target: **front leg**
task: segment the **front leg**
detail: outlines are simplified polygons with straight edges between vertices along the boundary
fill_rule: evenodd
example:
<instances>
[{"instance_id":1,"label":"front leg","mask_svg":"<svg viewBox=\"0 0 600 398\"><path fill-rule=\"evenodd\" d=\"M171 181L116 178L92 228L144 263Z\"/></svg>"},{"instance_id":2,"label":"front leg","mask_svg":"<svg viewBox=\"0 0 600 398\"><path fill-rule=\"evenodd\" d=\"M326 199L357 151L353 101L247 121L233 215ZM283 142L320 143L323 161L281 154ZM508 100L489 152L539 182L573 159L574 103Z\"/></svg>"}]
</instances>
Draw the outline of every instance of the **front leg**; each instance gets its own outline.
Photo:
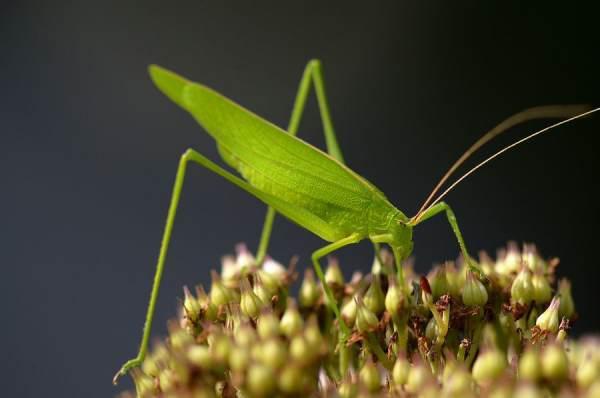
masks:
<instances>
[{"instance_id":1,"label":"front leg","mask_svg":"<svg viewBox=\"0 0 600 398\"><path fill-rule=\"evenodd\" d=\"M422 213L415 219L411 220L410 224L414 226L442 212L445 212L449 223L456 237L463 256L468 266L483 278L485 277L481 269L474 262L468 252L461 232L459 228L455 214L448 204L444 202L439 202Z\"/></svg>"}]
</instances>

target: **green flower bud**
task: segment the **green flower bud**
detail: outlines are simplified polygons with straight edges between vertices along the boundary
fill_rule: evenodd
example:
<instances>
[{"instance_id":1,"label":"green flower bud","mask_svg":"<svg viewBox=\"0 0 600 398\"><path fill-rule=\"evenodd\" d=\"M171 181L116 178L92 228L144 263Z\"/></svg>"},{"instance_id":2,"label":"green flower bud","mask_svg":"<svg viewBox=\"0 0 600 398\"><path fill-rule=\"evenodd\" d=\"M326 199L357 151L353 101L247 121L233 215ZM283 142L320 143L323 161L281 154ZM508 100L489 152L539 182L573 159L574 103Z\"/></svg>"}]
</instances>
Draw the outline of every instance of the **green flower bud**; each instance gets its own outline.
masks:
<instances>
[{"instance_id":1,"label":"green flower bud","mask_svg":"<svg viewBox=\"0 0 600 398\"><path fill-rule=\"evenodd\" d=\"M438 326L438 325L434 317L432 317L428 322L426 328L425 334L428 339L430 340L434 340L439 335Z\"/></svg>"},{"instance_id":2,"label":"green flower bud","mask_svg":"<svg viewBox=\"0 0 600 398\"><path fill-rule=\"evenodd\" d=\"M524 264L526 264L532 272L537 273L542 273L546 271L547 266L545 262L539 255L535 246L536 245L525 244L523 248L522 260Z\"/></svg>"},{"instance_id":3,"label":"green flower bud","mask_svg":"<svg viewBox=\"0 0 600 398\"><path fill-rule=\"evenodd\" d=\"M232 370L237 372L241 372L245 371L248 366L250 362L250 353L248 349L237 346L233 346L229 354L228 361L229 365Z\"/></svg>"},{"instance_id":4,"label":"green flower bud","mask_svg":"<svg viewBox=\"0 0 600 398\"><path fill-rule=\"evenodd\" d=\"M241 324L233 334L234 339L235 343L243 347L250 347L256 342L257 338L257 334L254 328L250 324L246 322Z\"/></svg>"},{"instance_id":5,"label":"green flower bud","mask_svg":"<svg viewBox=\"0 0 600 398\"><path fill-rule=\"evenodd\" d=\"M596 359L590 356L583 359L582 363L577 367L576 375L576 379L577 383L580 387L586 388L593 384L595 381L600 380L600 358Z\"/></svg>"},{"instance_id":6,"label":"green flower bud","mask_svg":"<svg viewBox=\"0 0 600 398\"><path fill-rule=\"evenodd\" d=\"M279 320L272 311L267 312L263 312L257 319L256 329L259 336L263 339L265 339L278 336L280 331L279 326Z\"/></svg>"},{"instance_id":7,"label":"green flower bud","mask_svg":"<svg viewBox=\"0 0 600 398\"><path fill-rule=\"evenodd\" d=\"M310 361L313 357L314 351L311 351L311 348L302 334L297 336L293 337L290 343L289 353L292 358L300 363L304 363Z\"/></svg>"},{"instance_id":8,"label":"green flower bud","mask_svg":"<svg viewBox=\"0 0 600 398\"><path fill-rule=\"evenodd\" d=\"M199 367L209 370L214 364L214 362L208 346L202 345L192 345L187 351L187 358L192 365Z\"/></svg>"},{"instance_id":9,"label":"green flower bud","mask_svg":"<svg viewBox=\"0 0 600 398\"><path fill-rule=\"evenodd\" d=\"M533 289L533 296L534 300L538 303L545 303L549 301L551 297L551 289L547 279L544 275L537 273L532 276L531 280Z\"/></svg>"},{"instance_id":10,"label":"green flower bud","mask_svg":"<svg viewBox=\"0 0 600 398\"><path fill-rule=\"evenodd\" d=\"M170 332L169 341L172 348L176 350L182 350L193 343L193 339L190 334L189 334L183 329L178 328L180 327L174 327L176 328L171 328Z\"/></svg>"},{"instance_id":11,"label":"green flower bud","mask_svg":"<svg viewBox=\"0 0 600 398\"><path fill-rule=\"evenodd\" d=\"M345 323L350 327L354 325L356 317L357 311L357 307L356 302L354 298L349 298L343 305L341 309L341 315Z\"/></svg>"},{"instance_id":12,"label":"green flower bud","mask_svg":"<svg viewBox=\"0 0 600 398\"><path fill-rule=\"evenodd\" d=\"M344 278L338 263L337 259L333 257L329 257L329 262L325 274L325 280L328 285L333 286L344 286Z\"/></svg>"},{"instance_id":13,"label":"green flower bud","mask_svg":"<svg viewBox=\"0 0 600 398\"><path fill-rule=\"evenodd\" d=\"M473 365L472 374L473 378L479 383L488 383L493 381L500 377L507 365L507 361L504 353L496 349L492 349L480 353L475 361Z\"/></svg>"},{"instance_id":14,"label":"green flower bud","mask_svg":"<svg viewBox=\"0 0 600 398\"><path fill-rule=\"evenodd\" d=\"M286 348L282 342L277 338L272 338L260 345L260 358L262 362L270 367L275 370L279 368L287 361L288 357Z\"/></svg>"},{"instance_id":15,"label":"green flower bud","mask_svg":"<svg viewBox=\"0 0 600 398\"><path fill-rule=\"evenodd\" d=\"M378 370L371 358L368 358L361 369L359 373L359 377L362 384L366 387L369 392L375 392L379 390L381 386L380 375Z\"/></svg>"},{"instance_id":16,"label":"green flower bud","mask_svg":"<svg viewBox=\"0 0 600 398\"><path fill-rule=\"evenodd\" d=\"M302 391L304 386L305 376L302 368L292 365L290 366L286 366L281 372L278 379L279 388L285 393L290 394L298 393Z\"/></svg>"},{"instance_id":17,"label":"green flower bud","mask_svg":"<svg viewBox=\"0 0 600 398\"><path fill-rule=\"evenodd\" d=\"M531 271L526 267L522 267L520 272L518 273L513 282L511 288L511 297L513 301L518 302L523 304L527 304L533 300L534 294L534 290L532 280Z\"/></svg>"},{"instance_id":18,"label":"green flower bud","mask_svg":"<svg viewBox=\"0 0 600 398\"><path fill-rule=\"evenodd\" d=\"M459 367L452 372L451 372L443 386L443 392L449 397L468 397L471 392L471 386L473 382L472 378L469 372L462 367Z\"/></svg>"},{"instance_id":19,"label":"green flower bud","mask_svg":"<svg viewBox=\"0 0 600 398\"><path fill-rule=\"evenodd\" d=\"M268 289L264 286L260 277L256 276L254 284L253 289L254 294L260 299L261 303L265 304L267 306L271 304L273 295L271 293Z\"/></svg>"},{"instance_id":20,"label":"green flower bud","mask_svg":"<svg viewBox=\"0 0 600 398\"><path fill-rule=\"evenodd\" d=\"M385 297L385 308L390 314L394 315L399 313L401 309L403 304L404 298L400 289L399 288L395 278L391 277L389 280L389 285L387 293Z\"/></svg>"},{"instance_id":21,"label":"green flower bud","mask_svg":"<svg viewBox=\"0 0 600 398\"><path fill-rule=\"evenodd\" d=\"M445 273L448 289L449 294L454 298L460 298L462 291L463 282L461 274L456 269L453 262L446 262L444 265Z\"/></svg>"},{"instance_id":22,"label":"green flower bud","mask_svg":"<svg viewBox=\"0 0 600 398\"><path fill-rule=\"evenodd\" d=\"M154 379L151 377L138 371L139 372L133 372L132 375L137 395L139 397L156 396L156 391Z\"/></svg>"},{"instance_id":23,"label":"green flower bud","mask_svg":"<svg viewBox=\"0 0 600 398\"><path fill-rule=\"evenodd\" d=\"M557 296L552 299L550 304L546 310L538 317L536 321L536 325L541 329L545 331L549 331L555 334L558 330L559 322L558 316L558 312L560 304L560 298Z\"/></svg>"},{"instance_id":24,"label":"green flower bud","mask_svg":"<svg viewBox=\"0 0 600 398\"><path fill-rule=\"evenodd\" d=\"M488 299L488 294L486 289L484 285L478 279L473 272L467 270L466 282L464 288L463 286L462 300L465 305L472 306L482 306L486 304Z\"/></svg>"},{"instance_id":25,"label":"green flower bud","mask_svg":"<svg viewBox=\"0 0 600 398\"><path fill-rule=\"evenodd\" d=\"M338 389L338 393L340 398L356 398L358 393L358 388L356 384L353 384L351 380L343 380L341 384L339 385Z\"/></svg>"},{"instance_id":26,"label":"green flower bud","mask_svg":"<svg viewBox=\"0 0 600 398\"><path fill-rule=\"evenodd\" d=\"M260 269L256 271L256 279L259 280L263 287L269 295L269 299L277 293L279 288L281 284L281 281L277 275L269 273Z\"/></svg>"},{"instance_id":27,"label":"green flower bud","mask_svg":"<svg viewBox=\"0 0 600 398\"><path fill-rule=\"evenodd\" d=\"M425 385L433 379L432 375L430 371L421 361L417 361L414 365L410 367L407 380L405 387L406 391L410 393L415 394L419 392Z\"/></svg>"},{"instance_id":28,"label":"green flower bud","mask_svg":"<svg viewBox=\"0 0 600 398\"><path fill-rule=\"evenodd\" d=\"M574 301L571 292L571 285L569 281L565 279L560 279L558 286L558 294L560 297L559 317L562 318L562 317L571 318L574 314L575 310Z\"/></svg>"},{"instance_id":29,"label":"green flower bud","mask_svg":"<svg viewBox=\"0 0 600 398\"><path fill-rule=\"evenodd\" d=\"M218 363L223 364L227 361L232 345L230 339L226 335L221 334L214 336L210 344L209 350L210 350L212 358Z\"/></svg>"},{"instance_id":30,"label":"green flower bud","mask_svg":"<svg viewBox=\"0 0 600 398\"><path fill-rule=\"evenodd\" d=\"M217 306L213 304L202 286L196 287L196 292L197 300L200 305L203 315L204 319L213 322L216 320L218 311Z\"/></svg>"},{"instance_id":31,"label":"green flower bud","mask_svg":"<svg viewBox=\"0 0 600 398\"><path fill-rule=\"evenodd\" d=\"M213 270L211 271L212 283L210 293L210 299L212 303L218 307L219 306L225 305L232 301L231 296L228 289L223 285L221 280L217 273Z\"/></svg>"},{"instance_id":32,"label":"green flower bud","mask_svg":"<svg viewBox=\"0 0 600 398\"><path fill-rule=\"evenodd\" d=\"M249 391L253 396L264 397L272 396L272 394L276 388L277 379L273 370L268 366L258 363L254 363L248 370L246 383Z\"/></svg>"},{"instance_id":33,"label":"green flower bud","mask_svg":"<svg viewBox=\"0 0 600 398\"><path fill-rule=\"evenodd\" d=\"M392 370L392 379L394 383L398 386L404 385L407 381L410 369L410 365L408 361L402 356L398 356L396 361Z\"/></svg>"},{"instance_id":34,"label":"green flower bud","mask_svg":"<svg viewBox=\"0 0 600 398\"><path fill-rule=\"evenodd\" d=\"M428 276L428 280L429 280L433 298L433 300L436 300L443 295L449 292L448 280L447 280L445 267L441 266L437 266Z\"/></svg>"},{"instance_id":35,"label":"green flower bud","mask_svg":"<svg viewBox=\"0 0 600 398\"><path fill-rule=\"evenodd\" d=\"M242 313L251 318L256 319L258 316L263 305L263 304L259 297L253 292L247 279L243 277L241 284L241 294L240 309Z\"/></svg>"},{"instance_id":36,"label":"green flower bud","mask_svg":"<svg viewBox=\"0 0 600 398\"><path fill-rule=\"evenodd\" d=\"M519 362L519 366L518 370L519 374L519 378L523 379L528 381L535 382L540 379L541 375L541 367L540 356L538 351L534 349L527 349L522 355Z\"/></svg>"},{"instance_id":37,"label":"green flower bud","mask_svg":"<svg viewBox=\"0 0 600 398\"><path fill-rule=\"evenodd\" d=\"M304 322L296 306L295 302L291 297L288 300L287 308L282 317L280 323L279 327L283 334L290 338L294 335L298 333L302 330Z\"/></svg>"},{"instance_id":38,"label":"green flower bud","mask_svg":"<svg viewBox=\"0 0 600 398\"><path fill-rule=\"evenodd\" d=\"M313 307L317 302L320 296L320 291L315 281L313 272L310 268L305 271L304 277L299 293L299 302L301 307L306 308Z\"/></svg>"},{"instance_id":39,"label":"green flower bud","mask_svg":"<svg viewBox=\"0 0 600 398\"><path fill-rule=\"evenodd\" d=\"M316 315L312 314L307 322L307 325L304 331L304 336L307 342L313 349L320 348L323 341L323 337L321 333Z\"/></svg>"},{"instance_id":40,"label":"green flower bud","mask_svg":"<svg viewBox=\"0 0 600 398\"><path fill-rule=\"evenodd\" d=\"M159 379L159 386L162 393L168 393L173 390L176 385L176 377L171 369L164 369L159 376L158 381Z\"/></svg>"},{"instance_id":41,"label":"green flower bud","mask_svg":"<svg viewBox=\"0 0 600 398\"><path fill-rule=\"evenodd\" d=\"M355 324L359 332L363 333L374 330L378 325L379 322L377 316L365 306L361 299L358 297L354 299L357 301L357 314Z\"/></svg>"},{"instance_id":42,"label":"green flower bud","mask_svg":"<svg viewBox=\"0 0 600 398\"><path fill-rule=\"evenodd\" d=\"M568 374L568 359L563 348L557 344L553 344L548 346L543 350L541 359L543 375L550 380L559 381L567 378Z\"/></svg>"},{"instance_id":43,"label":"green flower bud","mask_svg":"<svg viewBox=\"0 0 600 398\"><path fill-rule=\"evenodd\" d=\"M373 276L371 283L363 298L364 305L372 312L377 315L383 312L385 304L385 300L383 292L381 286L380 281L378 276L374 275Z\"/></svg>"},{"instance_id":44,"label":"green flower bud","mask_svg":"<svg viewBox=\"0 0 600 398\"><path fill-rule=\"evenodd\" d=\"M152 376L154 377L158 376L160 372L160 368L157 360L154 355L150 355L145 358L145 359L142 364L141 371L146 375Z\"/></svg>"},{"instance_id":45,"label":"green flower bud","mask_svg":"<svg viewBox=\"0 0 600 398\"><path fill-rule=\"evenodd\" d=\"M186 317L192 321L196 321L200 314L201 306L198 300L194 297L186 286L184 286L184 298L183 307L186 314Z\"/></svg>"}]
</instances>

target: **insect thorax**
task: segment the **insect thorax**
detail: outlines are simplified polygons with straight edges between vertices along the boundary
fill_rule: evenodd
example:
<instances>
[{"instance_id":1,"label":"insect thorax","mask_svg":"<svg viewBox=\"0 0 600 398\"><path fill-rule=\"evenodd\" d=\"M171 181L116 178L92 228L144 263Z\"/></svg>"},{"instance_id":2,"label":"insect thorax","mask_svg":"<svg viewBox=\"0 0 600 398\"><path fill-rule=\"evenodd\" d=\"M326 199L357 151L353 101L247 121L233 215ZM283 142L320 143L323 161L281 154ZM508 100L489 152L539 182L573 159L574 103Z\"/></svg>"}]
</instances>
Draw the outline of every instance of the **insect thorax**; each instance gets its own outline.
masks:
<instances>
[{"instance_id":1,"label":"insect thorax","mask_svg":"<svg viewBox=\"0 0 600 398\"><path fill-rule=\"evenodd\" d=\"M376 202L370 207L368 216L369 222L369 236L372 241L374 237L388 235L390 240L385 242L399 249L402 253L404 257L409 255L412 250L412 226L407 224L408 218L402 212L386 201Z\"/></svg>"}]
</instances>

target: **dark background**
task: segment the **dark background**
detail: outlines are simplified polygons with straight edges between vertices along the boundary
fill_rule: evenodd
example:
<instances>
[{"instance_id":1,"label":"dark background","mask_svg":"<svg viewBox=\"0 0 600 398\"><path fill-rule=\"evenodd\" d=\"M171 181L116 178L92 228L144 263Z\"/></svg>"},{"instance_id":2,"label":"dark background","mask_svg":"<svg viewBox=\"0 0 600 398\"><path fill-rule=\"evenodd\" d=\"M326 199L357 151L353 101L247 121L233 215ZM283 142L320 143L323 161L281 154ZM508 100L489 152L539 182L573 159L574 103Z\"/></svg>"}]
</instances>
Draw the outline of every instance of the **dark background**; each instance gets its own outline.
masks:
<instances>
[{"instance_id":1,"label":"dark background","mask_svg":"<svg viewBox=\"0 0 600 398\"><path fill-rule=\"evenodd\" d=\"M0 386L3 396L110 396L131 385L125 377L117 390L109 381L122 362L136 354L176 166L181 153L190 146L216 160L215 144L189 117L160 94L147 78L146 65L155 62L213 87L281 126L285 126L303 67L312 56L322 59L335 124L348 165L382 189L399 208L412 216L442 173L476 138L506 116L532 105L556 103L600 103L597 12L581 7L576 11L564 5L507 3L481 6L479 2L317 2L304 0L296 2L75 2L2 2L0 14L1 247L0 306ZM576 305L582 316L574 331L578 334L600 330L597 283L600 277L597 235L599 216L596 197L598 161L595 140L600 128L599 116L561 128L504 156L465 182L446 199L453 206L472 253L484 248L492 253L509 240L536 242L545 256L560 256L559 274L572 279ZM241 240L256 248L265 206L206 170L190 168L155 318L154 336L163 335L184 284L207 283L209 270ZM459 250L444 217L439 217L415 229L415 254L419 271L426 272L433 262L454 258ZM277 219L270 253L283 262L298 253L305 268L311 252L324 243L281 218ZM371 266L371 245L364 243L339 252L346 271ZM300 136L322 147L323 140L315 104L311 99ZM545 123L530 123L501 138L478 158L531 131Z\"/></svg>"}]
</instances>

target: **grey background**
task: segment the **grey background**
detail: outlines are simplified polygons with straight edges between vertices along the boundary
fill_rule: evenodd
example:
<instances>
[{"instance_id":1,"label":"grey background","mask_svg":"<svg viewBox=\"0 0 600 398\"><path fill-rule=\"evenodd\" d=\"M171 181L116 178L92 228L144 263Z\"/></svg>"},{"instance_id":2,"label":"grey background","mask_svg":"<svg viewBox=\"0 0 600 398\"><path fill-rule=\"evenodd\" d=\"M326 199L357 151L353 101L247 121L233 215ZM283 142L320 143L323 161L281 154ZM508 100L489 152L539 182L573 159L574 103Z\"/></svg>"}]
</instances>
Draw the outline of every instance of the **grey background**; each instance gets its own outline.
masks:
<instances>
[{"instance_id":1,"label":"grey background","mask_svg":"<svg viewBox=\"0 0 600 398\"><path fill-rule=\"evenodd\" d=\"M176 166L180 154L190 146L216 160L215 144L188 116L159 94L147 78L146 65L155 62L209 85L278 124L286 126L297 84L305 63L314 56L323 59L334 120L348 165L380 187L399 208L412 215L443 172L476 138L506 116L532 105L555 103L600 103L598 32L594 10L549 4L457 2L216 2L4 1L0 7L0 175L1 247L0 306L1 320L0 390L4 396L110 396L131 385L127 379L115 390L109 380L123 361L136 353ZM582 317L574 332L599 331L596 282L600 277L597 256L597 151L595 141L600 123L597 117L560 129L503 157L464 183L447 198L455 210L470 249L494 251L510 239L536 242L544 255L563 259L558 273L573 280L576 305ZM192 167L187 180L156 315L154 336L162 336L184 286L208 281L208 271L241 240L256 248L265 206L205 170ZM419 271L426 272L433 262L454 258L459 250L443 216L415 230L415 254ZM283 262L298 253L305 268L311 252L322 244L318 238L280 218L276 222L270 253ZM371 265L371 247L364 243L338 253L346 272ZM300 136L322 147L323 140L315 105L311 99ZM484 155L544 124L534 122L498 140Z\"/></svg>"}]
</instances>

